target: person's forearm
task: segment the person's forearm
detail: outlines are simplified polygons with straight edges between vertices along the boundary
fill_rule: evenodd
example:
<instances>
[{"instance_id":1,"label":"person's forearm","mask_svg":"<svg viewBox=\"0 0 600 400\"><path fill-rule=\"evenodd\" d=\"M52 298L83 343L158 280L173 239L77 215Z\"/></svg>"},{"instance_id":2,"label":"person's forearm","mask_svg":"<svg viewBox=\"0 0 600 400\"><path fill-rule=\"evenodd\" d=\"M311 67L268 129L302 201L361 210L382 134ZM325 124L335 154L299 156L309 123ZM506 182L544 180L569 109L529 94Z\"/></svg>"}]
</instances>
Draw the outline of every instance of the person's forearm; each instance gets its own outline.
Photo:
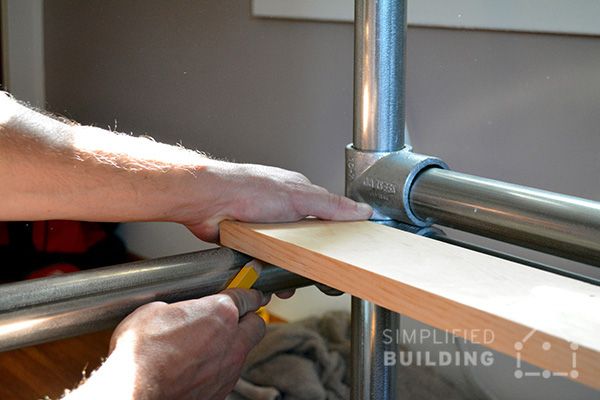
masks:
<instances>
[{"instance_id":1,"label":"person's forearm","mask_svg":"<svg viewBox=\"0 0 600 400\"><path fill-rule=\"evenodd\" d=\"M70 219L104 221L167 220L174 214L173 209L179 206L178 198L183 199L188 185L180 185L181 181L193 178L199 186L204 178L209 178L210 166L216 166L218 162L209 159L198 153L173 146L157 143L149 139L114 133L97 128L64 123L30 110L4 95L0 95L0 220Z\"/></svg>"},{"instance_id":2,"label":"person's forearm","mask_svg":"<svg viewBox=\"0 0 600 400\"><path fill-rule=\"evenodd\" d=\"M310 215L325 219L342 220L367 219L372 213L371 207L331 193L321 187L314 185L303 175L278 168L249 164L237 164L213 160L199 153L181 148L96 128L64 123L30 110L0 93L0 220L19 220L62 219L123 222L132 221L169 221L183 223L200 239L218 241L218 223L226 218L252 222L271 222L294 221Z\"/></svg>"}]
</instances>

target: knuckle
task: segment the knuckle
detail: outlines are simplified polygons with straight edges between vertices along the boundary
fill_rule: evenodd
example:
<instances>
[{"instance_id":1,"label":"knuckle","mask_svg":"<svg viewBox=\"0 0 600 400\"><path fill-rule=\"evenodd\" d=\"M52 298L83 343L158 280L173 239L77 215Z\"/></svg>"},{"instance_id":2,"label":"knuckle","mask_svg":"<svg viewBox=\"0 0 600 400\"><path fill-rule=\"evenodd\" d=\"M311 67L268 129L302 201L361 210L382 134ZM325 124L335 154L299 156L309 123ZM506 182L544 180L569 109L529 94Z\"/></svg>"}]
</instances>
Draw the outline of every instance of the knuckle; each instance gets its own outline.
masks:
<instances>
[{"instance_id":1,"label":"knuckle","mask_svg":"<svg viewBox=\"0 0 600 400\"><path fill-rule=\"evenodd\" d=\"M163 309L167 306L167 303L158 301L154 301L141 306L136 310L136 312L145 313L153 313Z\"/></svg>"},{"instance_id":2,"label":"knuckle","mask_svg":"<svg viewBox=\"0 0 600 400\"><path fill-rule=\"evenodd\" d=\"M304 175L302 173L294 172L293 177L296 182L305 184L310 183L310 180Z\"/></svg>"},{"instance_id":3,"label":"knuckle","mask_svg":"<svg viewBox=\"0 0 600 400\"><path fill-rule=\"evenodd\" d=\"M300 173L288 171L288 172L283 178L282 183L290 188L294 190L306 190L306 187L311 185L310 180L304 175Z\"/></svg>"},{"instance_id":4,"label":"knuckle","mask_svg":"<svg viewBox=\"0 0 600 400\"><path fill-rule=\"evenodd\" d=\"M149 306L144 313L141 321L144 332L152 336L159 336L172 329L178 328L188 322L189 315L185 309L176 304L154 303Z\"/></svg>"},{"instance_id":5,"label":"knuckle","mask_svg":"<svg viewBox=\"0 0 600 400\"><path fill-rule=\"evenodd\" d=\"M164 313L162 320L157 320L161 322L169 322L171 321L176 322L180 322L187 321L190 315L185 308L180 307L176 305L172 305L174 306L170 307L168 313Z\"/></svg>"},{"instance_id":6,"label":"knuckle","mask_svg":"<svg viewBox=\"0 0 600 400\"><path fill-rule=\"evenodd\" d=\"M222 322L227 325L236 325L239 318L239 311L236 304L230 295L217 295L215 307L215 311L212 315L217 318Z\"/></svg>"},{"instance_id":7,"label":"knuckle","mask_svg":"<svg viewBox=\"0 0 600 400\"><path fill-rule=\"evenodd\" d=\"M343 198L340 196L334 194L330 194L328 197L328 203L332 210L336 210L342 208L344 204Z\"/></svg>"},{"instance_id":8,"label":"knuckle","mask_svg":"<svg viewBox=\"0 0 600 400\"><path fill-rule=\"evenodd\" d=\"M329 194L329 191L323 187L316 185L311 185L313 190L317 193L322 194Z\"/></svg>"},{"instance_id":9,"label":"knuckle","mask_svg":"<svg viewBox=\"0 0 600 400\"><path fill-rule=\"evenodd\" d=\"M168 309L169 305L163 302L151 302L140 307L133 312L128 318L132 321L138 321L143 323L149 325L157 319L162 319L167 313L164 311Z\"/></svg>"},{"instance_id":10,"label":"knuckle","mask_svg":"<svg viewBox=\"0 0 600 400\"><path fill-rule=\"evenodd\" d=\"M129 333L131 334L144 336L148 333L152 333L158 330L156 328L165 325L160 322L164 320L166 314L167 304L163 302L152 302L139 307L122 321L115 329L111 339L110 348L114 348L119 340L125 335Z\"/></svg>"},{"instance_id":11,"label":"knuckle","mask_svg":"<svg viewBox=\"0 0 600 400\"><path fill-rule=\"evenodd\" d=\"M190 227L190 230L198 237L203 240L210 241L214 241L216 236L218 236L218 232L217 221L204 221L194 225Z\"/></svg>"}]
</instances>

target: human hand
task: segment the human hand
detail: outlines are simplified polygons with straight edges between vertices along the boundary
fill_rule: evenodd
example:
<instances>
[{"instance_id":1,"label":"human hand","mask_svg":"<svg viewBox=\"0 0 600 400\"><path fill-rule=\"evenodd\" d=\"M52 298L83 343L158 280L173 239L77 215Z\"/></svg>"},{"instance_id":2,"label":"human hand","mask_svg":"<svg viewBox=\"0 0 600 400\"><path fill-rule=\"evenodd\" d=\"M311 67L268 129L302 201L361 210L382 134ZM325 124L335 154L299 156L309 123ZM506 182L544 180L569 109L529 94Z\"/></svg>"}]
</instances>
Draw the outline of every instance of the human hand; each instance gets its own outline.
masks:
<instances>
[{"instance_id":1,"label":"human hand","mask_svg":"<svg viewBox=\"0 0 600 400\"><path fill-rule=\"evenodd\" d=\"M312 216L329 220L357 220L368 219L372 213L371 207L363 203L358 203L345 197L330 193L325 189L313 184L302 174L278 168L251 164L238 164L215 161L206 168L212 182L209 188L189 186L192 193L183 198L188 199L187 204L179 208L175 219L183 223L200 239L214 242L218 240L218 224L223 220L229 219L247 222L287 222L299 220L307 216ZM198 192L204 198L202 207L194 200L200 197L193 192ZM206 201L207 191L210 191L210 201Z\"/></svg>"},{"instance_id":2,"label":"human hand","mask_svg":"<svg viewBox=\"0 0 600 400\"><path fill-rule=\"evenodd\" d=\"M324 219L341 220L356 220L369 218L372 211L370 207L330 193L325 189L312 184L304 175L277 168L247 164L236 164L211 159L197 152L157 142L148 137L141 138L112 132L95 127L62 122L31 110L0 93L0 175L3 179L0 189L0 220L37 220L58 219L115 222L146 221L166 221L183 223L202 240L218 241L218 223L227 218L250 222L280 222L297 220L309 215Z\"/></svg>"},{"instance_id":3,"label":"human hand","mask_svg":"<svg viewBox=\"0 0 600 400\"><path fill-rule=\"evenodd\" d=\"M112 397L149 400L190 399L216 400L224 398L233 388L238 379L247 354L263 337L265 328L264 321L253 312L268 302L269 297L256 290L230 289L216 295L172 304L157 302L142 306L120 323L113 334L110 347L110 354L106 362L81 388L74 391L67 399ZM94 393L93 397L89 397L89 393Z\"/></svg>"}]
</instances>

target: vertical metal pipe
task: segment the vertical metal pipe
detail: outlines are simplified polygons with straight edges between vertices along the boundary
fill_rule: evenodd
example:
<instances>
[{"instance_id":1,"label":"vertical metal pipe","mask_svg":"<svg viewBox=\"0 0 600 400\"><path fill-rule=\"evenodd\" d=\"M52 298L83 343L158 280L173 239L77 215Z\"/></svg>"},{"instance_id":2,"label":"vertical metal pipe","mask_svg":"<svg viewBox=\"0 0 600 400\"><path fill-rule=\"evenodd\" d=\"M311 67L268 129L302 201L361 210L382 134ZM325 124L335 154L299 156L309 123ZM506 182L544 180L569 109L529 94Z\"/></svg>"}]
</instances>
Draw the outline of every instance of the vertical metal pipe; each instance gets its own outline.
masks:
<instances>
[{"instance_id":1,"label":"vertical metal pipe","mask_svg":"<svg viewBox=\"0 0 600 400\"><path fill-rule=\"evenodd\" d=\"M406 0L355 0L355 47L354 70L354 131L353 146L358 150L384 152L401 150L404 146L405 112L405 62Z\"/></svg>"},{"instance_id":2,"label":"vertical metal pipe","mask_svg":"<svg viewBox=\"0 0 600 400\"><path fill-rule=\"evenodd\" d=\"M400 315L353 296L352 304L352 400L371 400L396 399L398 372L395 365L391 365L392 360L395 364L398 355L398 345L395 340L397 331L400 327ZM393 356L390 360L386 358L386 352L391 352Z\"/></svg>"},{"instance_id":3,"label":"vertical metal pipe","mask_svg":"<svg viewBox=\"0 0 600 400\"><path fill-rule=\"evenodd\" d=\"M355 0L354 104L354 129L353 146L357 151L372 152L389 152L401 150L404 146L405 112L405 66L406 0ZM396 398L396 380L398 372L394 365L386 365L384 352L392 350L397 353L397 346L393 343L386 346L384 334L386 329L393 337L400 328L400 316L376 305L357 298L352 298L352 400L382 400Z\"/></svg>"}]
</instances>

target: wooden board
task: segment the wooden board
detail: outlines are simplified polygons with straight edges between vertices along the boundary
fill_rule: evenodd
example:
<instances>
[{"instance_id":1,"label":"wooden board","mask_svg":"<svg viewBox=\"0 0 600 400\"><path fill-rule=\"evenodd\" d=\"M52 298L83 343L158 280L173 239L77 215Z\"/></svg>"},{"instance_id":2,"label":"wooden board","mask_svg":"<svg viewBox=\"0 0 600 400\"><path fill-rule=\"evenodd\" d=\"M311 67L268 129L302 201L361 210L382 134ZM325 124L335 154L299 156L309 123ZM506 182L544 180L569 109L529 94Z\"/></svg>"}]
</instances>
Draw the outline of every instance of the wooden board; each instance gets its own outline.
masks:
<instances>
[{"instance_id":1,"label":"wooden board","mask_svg":"<svg viewBox=\"0 0 600 400\"><path fill-rule=\"evenodd\" d=\"M564 373L569 378L600 389L600 287L563 277L508 261L370 222L331 222L315 220L306 220L297 223L279 224L251 224L229 221L221 223L220 237L222 245L232 248L377 304L440 329L465 337L478 330L491 330L495 339L486 346L541 367L551 373Z\"/></svg>"}]
</instances>

